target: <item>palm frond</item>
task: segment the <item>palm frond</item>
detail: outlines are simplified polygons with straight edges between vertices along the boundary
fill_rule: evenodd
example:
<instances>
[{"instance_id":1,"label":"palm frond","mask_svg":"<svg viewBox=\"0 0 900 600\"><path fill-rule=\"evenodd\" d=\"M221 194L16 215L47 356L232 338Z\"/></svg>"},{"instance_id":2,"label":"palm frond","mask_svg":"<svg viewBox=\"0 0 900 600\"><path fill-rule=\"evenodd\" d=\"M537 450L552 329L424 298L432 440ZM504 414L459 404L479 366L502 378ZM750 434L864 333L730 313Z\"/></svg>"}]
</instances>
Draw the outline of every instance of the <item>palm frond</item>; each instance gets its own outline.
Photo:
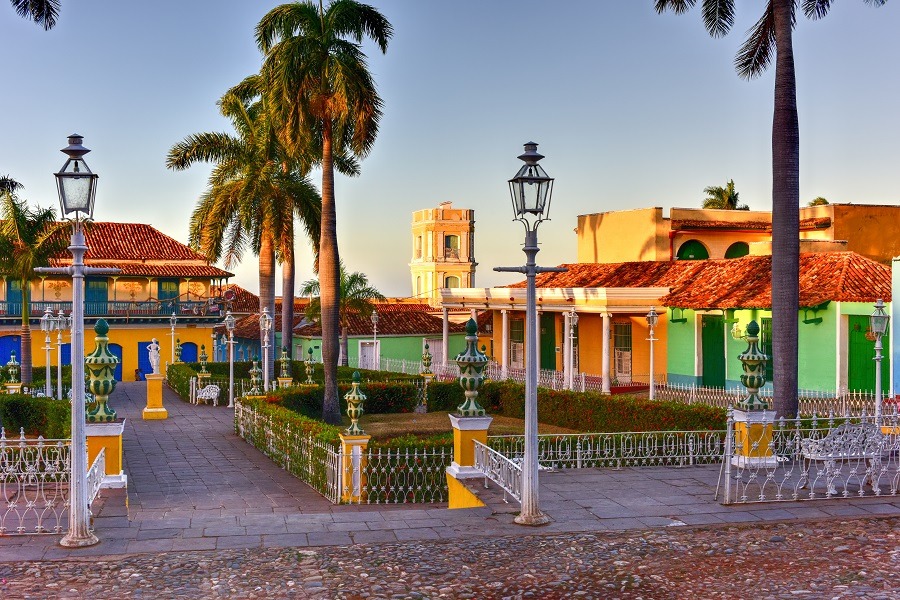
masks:
<instances>
[{"instance_id":1,"label":"palm frond","mask_svg":"<svg viewBox=\"0 0 900 600\"><path fill-rule=\"evenodd\" d=\"M655 9L657 13L661 13L667 10L670 10L676 14L681 14L686 12L695 5L695 0L656 0L655 5Z\"/></svg>"},{"instance_id":2,"label":"palm frond","mask_svg":"<svg viewBox=\"0 0 900 600\"><path fill-rule=\"evenodd\" d=\"M42 27L46 30L52 29L56 24L58 17L61 4L61 0L9 0L19 16L31 20Z\"/></svg>"},{"instance_id":3,"label":"palm frond","mask_svg":"<svg viewBox=\"0 0 900 600\"><path fill-rule=\"evenodd\" d=\"M739 49L735 59L735 66L739 76L746 79L751 79L762 74L770 64L775 51L775 25L774 10L772 0L768 0L764 14L750 30L746 40Z\"/></svg>"},{"instance_id":4,"label":"palm frond","mask_svg":"<svg viewBox=\"0 0 900 600\"><path fill-rule=\"evenodd\" d=\"M734 0L704 0L702 6L702 15L705 27L712 37L722 37L729 32L734 22Z\"/></svg>"}]
</instances>

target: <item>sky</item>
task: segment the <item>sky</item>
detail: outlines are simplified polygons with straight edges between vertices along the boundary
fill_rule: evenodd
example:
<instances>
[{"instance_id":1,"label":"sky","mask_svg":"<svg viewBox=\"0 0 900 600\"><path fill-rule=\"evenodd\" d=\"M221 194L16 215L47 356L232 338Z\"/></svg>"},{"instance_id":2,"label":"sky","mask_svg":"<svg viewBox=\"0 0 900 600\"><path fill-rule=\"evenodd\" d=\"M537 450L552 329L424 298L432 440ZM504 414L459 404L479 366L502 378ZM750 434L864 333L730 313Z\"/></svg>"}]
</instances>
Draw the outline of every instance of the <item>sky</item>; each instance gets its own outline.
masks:
<instances>
[{"instance_id":1,"label":"sky","mask_svg":"<svg viewBox=\"0 0 900 600\"><path fill-rule=\"evenodd\" d=\"M704 188L734 180L741 200L755 210L771 210L771 132L774 68L750 83L737 77L732 60L747 31L760 16L761 2L736 2L737 20L730 35L714 40L705 32L698 7L684 15L655 14L652 0L571 0L564 2L529 0L370 0L392 23L395 33L384 56L371 44L364 45L385 107L378 137L357 178L336 177L339 250L348 270L363 272L387 296L410 296L411 213L447 201L475 211L476 286L506 285L521 276L492 272L493 267L523 265L523 229L513 221L506 181L518 171L523 143L537 141L546 171L556 179L549 221L541 226L539 265L576 261L575 225L579 214L648 207L700 207ZM147 223L186 243L190 214L205 188L210 167L201 164L181 173L165 169L167 150L191 133L232 130L215 105L223 92L260 68L262 58L253 39L258 20L279 2L264 0L157 0L153 2L64 1L58 25L49 32L17 16L7 2L0 3L0 61L5 82L0 99L0 170L26 186L21 195L33 204L58 207L53 173L62 167L67 135L83 134L89 167L100 175L95 220ZM800 15L794 37L800 125L801 202L823 195L833 203L900 204L900 35L900 1L875 8L859 0L836 2L827 18L813 22ZM236 283L258 291L256 259L248 253L234 271ZM298 283L314 277L308 243L298 242Z\"/></svg>"}]
</instances>

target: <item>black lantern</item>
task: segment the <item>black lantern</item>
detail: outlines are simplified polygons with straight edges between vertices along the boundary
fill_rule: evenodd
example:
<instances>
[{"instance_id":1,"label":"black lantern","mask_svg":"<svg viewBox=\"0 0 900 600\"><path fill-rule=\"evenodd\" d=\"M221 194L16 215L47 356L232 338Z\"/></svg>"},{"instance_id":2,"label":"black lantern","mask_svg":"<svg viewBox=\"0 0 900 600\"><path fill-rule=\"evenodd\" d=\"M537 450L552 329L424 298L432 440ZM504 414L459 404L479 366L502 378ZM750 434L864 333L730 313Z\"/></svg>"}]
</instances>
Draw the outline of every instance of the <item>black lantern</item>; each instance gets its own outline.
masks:
<instances>
[{"instance_id":1,"label":"black lantern","mask_svg":"<svg viewBox=\"0 0 900 600\"><path fill-rule=\"evenodd\" d=\"M529 142L524 145L525 152L517 157L525 163L513 178L508 181L509 185L515 220L524 221L528 227L527 215L531 215L534 219L534 228L542 221L548 218L549 212L549 207L554 179L548 176L546 172L538 163L544 156L537 152L537 143Z\"/></svg>"},{"instance_id":2,"label":"black lantern","mask_svg":"<svg viewBox=\"0 0 900 600\"><path fill-rule=\"evenodd\" d=\"M69 145L61 151L69 157L59 172L55 174L62 213L64 216L75 211L77 221L78 213L84 213L88 219L92 218L98 175L91 172L83 158L84 155L91 151L82 145L83 137L77 134L72 134L68 139Z\"/></svg>"}]
</instances>

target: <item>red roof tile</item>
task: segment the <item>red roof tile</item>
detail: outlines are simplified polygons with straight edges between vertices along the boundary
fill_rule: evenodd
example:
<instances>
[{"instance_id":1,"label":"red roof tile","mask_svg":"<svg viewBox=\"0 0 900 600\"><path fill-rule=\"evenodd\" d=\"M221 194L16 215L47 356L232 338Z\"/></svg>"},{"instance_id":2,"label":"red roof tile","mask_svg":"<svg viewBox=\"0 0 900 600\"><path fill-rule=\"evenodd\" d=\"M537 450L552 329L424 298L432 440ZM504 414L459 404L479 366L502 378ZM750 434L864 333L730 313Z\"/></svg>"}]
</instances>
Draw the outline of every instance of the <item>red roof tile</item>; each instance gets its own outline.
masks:
<instances>
[{"instance_id":1,"label":"red roof tile","mask_svg":"<svg viewBox=\"0 0 900 600\"><path fill-rule=\"evenodd\" d=\"M113 262L91 261L88 266L104 268L119 268L122 276L196 278L222 278L234 276L230 272L208 265L170 263L164 264L131 263L127 262ZM51 259L51 266L65 266L71 264L71 259L67 261L56 259Z\"/></svg>"},{"instance_id":2,"label":"red roof tile","mask_svg":"<svg viewBox=\"0 0 900 600\"><path fill-rule=\"evenodd\" d=\"M378 309L379 316L377 330L378 335L428 335L441 334L443 330L443 319L419 310L387 310L382 312L380 305ZM351 314L348 320L348 334L352 336L373 336L373 327L370 318L355 314ZM295 328L295 333L302 336L321 337L321 326L317 323ZM465 331L465 325L451 322L449 326L450 333L460 333Z\"/></svg>"},{"instance_id":3,"label":"red roof tile","mask_svg":"<svg viewBox=\"0 0 900 600\"><path fill-rule=\"evenodd\" d=\"M258 296L236 284L228 284L220 287L215 287L211 290L211 294L220 297L229 291L234 291L234 300L231 301L231 312L241 314L255 313L259 311L259 298Z\"/></svg>"},{"instance_id":4,"label":"red roof tile","mask_svg":"<svg viewBox=\"0 0 900 600\"><path fill-rule=\"evenodd\" d=\"M771 221L742 221L738 222L726 221L694 220L673 220L671 223L671 230L735 230L764 231L771 232ZM830 217L817 217L800 220L800 231L825 228L830 227L831 223Z\"/></svg>"},{"instance_id":5,"label":"red roof tile","mask_svg":"<svg viewBox=\"0 0 900 600\"><path fill-rule=\"evenodd\" d=\"M701 267L702 261L646 261L642 262L610 263L599 264L591 263L563 264L569 271L561 273L544 273L537 276L536 281L537 287L546 288L626 287L673 287L682 281L690 281ZM525 281L508 286L516 288L525 288Z\"/></svg>"}]
</instances>

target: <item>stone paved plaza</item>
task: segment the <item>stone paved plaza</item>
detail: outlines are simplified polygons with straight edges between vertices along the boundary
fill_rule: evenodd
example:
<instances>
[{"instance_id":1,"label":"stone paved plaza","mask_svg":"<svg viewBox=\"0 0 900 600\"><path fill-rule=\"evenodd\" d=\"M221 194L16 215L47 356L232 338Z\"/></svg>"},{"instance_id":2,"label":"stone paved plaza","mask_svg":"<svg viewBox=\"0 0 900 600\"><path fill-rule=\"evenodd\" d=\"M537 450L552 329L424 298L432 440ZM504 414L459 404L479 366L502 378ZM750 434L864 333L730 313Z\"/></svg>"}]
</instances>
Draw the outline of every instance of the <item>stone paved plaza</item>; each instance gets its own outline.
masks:
<instances>
[{"instance_id":1,"label":"stone paved plaza","mask_svg":"<svg viewBox=\"0 0 900 600\"><path fill-rule=\"evenodd\" d=\"M899 551L894 534L900 515L900 497L723 506L713 499L719 467L654 468L541 473L541 504L554 522L533 530L513 524L515 505L503 503L502 494L489 494L489 507L449 511L444 505L334 506L232 433L232 411L225 407L191 406L165 390L168 421L143 421L139 416L145 401L144 383L125 383L112 396L112 404L125 419L125 468L130 480L128 490L105 490L94 525L101 544L75 551L58 547L56 536L0 537L0 597L281 597L513 597L531 591L530 597L681 597L673 568L698 562L680 577L715 584L719 566L739 578L744 564L757 582L768 555L791 557L790 546L807 555L776 566L783 576L768 597L781 597L778 586L784 586L786 597L796 597L797 585L818 581L809 568L822 563L820 589L803 591L803 597L814 597L827 587L831 597L860 592L882 593L892 580L871 575L895 567ZM730 579L720 590L738 593Z\"/></svg>"}]
</instances>

